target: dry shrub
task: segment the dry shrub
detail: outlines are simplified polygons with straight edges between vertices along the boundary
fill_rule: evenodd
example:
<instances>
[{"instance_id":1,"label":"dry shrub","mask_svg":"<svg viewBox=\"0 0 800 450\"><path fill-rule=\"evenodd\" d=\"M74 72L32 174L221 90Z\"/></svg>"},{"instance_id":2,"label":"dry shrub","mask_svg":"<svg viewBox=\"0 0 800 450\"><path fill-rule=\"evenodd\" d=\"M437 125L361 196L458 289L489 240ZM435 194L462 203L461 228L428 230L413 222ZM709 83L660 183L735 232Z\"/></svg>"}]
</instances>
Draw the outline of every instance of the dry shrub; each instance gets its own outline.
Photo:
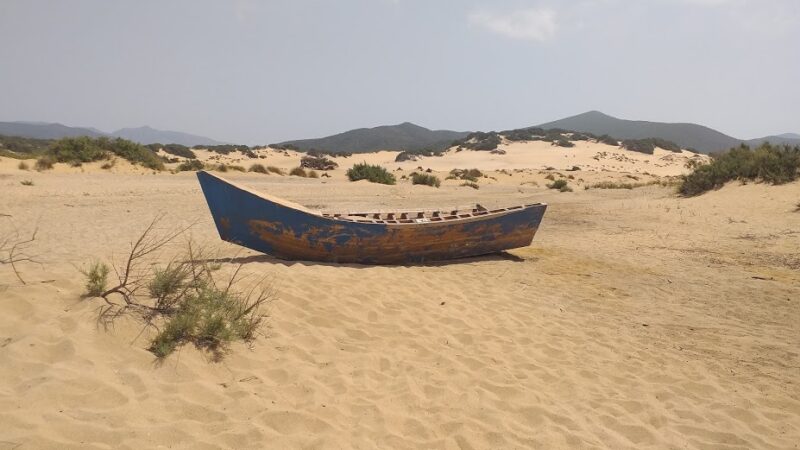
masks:
<instances>
[{"instance_id":1,"label":"dry shrub","mask_svg":"<svg viewBox=\"0 0 800 450\"><path fill-rule=\"evenodd\" d=\"M87 279L87 296L102 297L106 303L99 311L98 322L106 326L122 316L131 316L143 322L145 326L154 328L157 332L147 348L159 358L164 358L183 345L189 343L209 352L215 361L221 359L233 341L252 342L267 316L265 309L273 297L271 286L264 278L243 286L242 265L238 265L232 274L221 283L214 275L219 260L212 257L207 249L197 247L188 239L186 251L165 265L157 264L163 249L175 239L185 233L188 228L161 235L155 229L162 217L157 217L132 245L125 262L111 266L119 279L115 286L106 289L109 267L101 262L92 263L84 273Z\"/></svg>"},{"instance_id":2,"label":"dry shrub","mask_svg":"<svg viewBox=\"0 0 800 450\"><path fill-rule=\"evenodd\" d=\"M296 167L291 170L289 174L291 176L307 177L308 175L305 170L301 167Z\"/></svg>"},{"instance_id":3,"label":"dry shrub","mask_svg":"<svg viewBox=\"0 0 800 450\"><path fill-rule=\"evenodd\" d=\"M54 167L55 161L50 155L46 155L37 159L36 164L35 162L34 168L38 171L50 170Z\"/></svg>"},{"instance_id":4,"label":"dry shrub","mask_svg":"<svg viewBox=\"0 0 800 450\"><path fill-rule=\"evenodd\" d=\"M257 163L252 165L251 165L248 171L251 172L256 173L267 174L268 172L266 168L261 164Z\"/></svg>"},{"instance_id":5,"label":"dry shrub","mask_svg":"<svg viewBox=\"0 0 800 450\"><path fill-rule=\"evenodd\" d=\"M3 223L8 225L8 231L0 230L0 268L7 266L11 268L17 278L22 284L26 284L18 267L19 263L33 263L37 262L33 258L27 251L36 239L38 229L36 229L28 235L24 237L18 228L11 221L10 216L0 214L0 218L9 219Z\"/></svg>"}]
</instances>

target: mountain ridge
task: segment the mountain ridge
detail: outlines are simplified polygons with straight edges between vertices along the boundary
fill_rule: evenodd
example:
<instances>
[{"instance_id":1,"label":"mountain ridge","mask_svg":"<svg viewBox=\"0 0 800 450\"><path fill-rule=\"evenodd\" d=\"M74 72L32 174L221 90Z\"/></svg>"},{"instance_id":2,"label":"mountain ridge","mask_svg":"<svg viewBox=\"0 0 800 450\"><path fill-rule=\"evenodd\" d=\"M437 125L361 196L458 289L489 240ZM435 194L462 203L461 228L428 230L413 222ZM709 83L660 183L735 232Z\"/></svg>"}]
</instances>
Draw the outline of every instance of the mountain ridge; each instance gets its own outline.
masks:
<instances>
[{"instance_id":1,"label":"mountain ridge","mask_svg":"<svg viewBox=\"0 0 800 450\"><path fill-rule=\"evenodd\" d=\"M284 141L279 144L284 146L291 145L301 150L316 150L338 152L363 153L381 150L414 150L428 148L447 148L452 141L465 137L469 133L449 130L433 130L408 122L404 122L396 125L386 125L369 128L359 128L319 138Z\"/></svg>"},{"instance_id":2,"label":"mountain ridge","mask_svg":"<svg viewBox=\"0 0 800 450\"><path fill-rule=\"evenodd\" d=\"M213 139L182 132L155 129L148 126L132 128L122 128L111 133L107 133L92 127L72 127L57 123L25 121L17 121L13 122L0 122L0 135L15 136L40 139L59 139L65 137L87 136L92 137L118 137L145 144L159 143L168 144L179 144L188 146L199 145L218 145L224 143Z\"/></svg>"},{"instance_id":3,"label":"mountain ridge","mask_svg":"<svg viewBox=\"0 0 800 450\"><path fill-rule=\"evenodd\" d=\"M704 125L682 122L673 123L620 119L598 111L594 110L536 126L542 128L558 128L575 131L587 132L597 135L606 134L618 139L635 139L660 138L675 142L684 148L689 148L705 153L723 151L741 144L756 146L765 141L769 141L774 144L800 145L800 139L789 138L784 135L775 135L754 139L739 139L720 132Z\"/></svg>"}]
</instances>

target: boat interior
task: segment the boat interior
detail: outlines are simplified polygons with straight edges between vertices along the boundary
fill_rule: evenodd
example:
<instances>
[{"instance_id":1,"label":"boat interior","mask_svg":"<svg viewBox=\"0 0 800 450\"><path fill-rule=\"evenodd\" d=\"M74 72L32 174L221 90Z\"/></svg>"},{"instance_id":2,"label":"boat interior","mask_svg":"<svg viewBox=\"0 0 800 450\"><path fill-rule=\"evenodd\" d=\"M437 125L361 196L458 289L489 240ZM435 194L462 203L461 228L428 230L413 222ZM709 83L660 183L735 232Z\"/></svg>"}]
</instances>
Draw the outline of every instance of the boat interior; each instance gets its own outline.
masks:
<instances>
[{"instance_id":1,"label":"boat interior","mask_svg":"<svg viewBox=\"0 0 800 450\"><path fill-rule=\"evenodd\" d=\"M349 222L384 224L414 224L461 220L492 215L525 208L533 205L522 205L490 210L479 204L473 206L444 209L389 211L365 212L330 213L321 213L322 217Z\"/></svg>"}]
</instances>

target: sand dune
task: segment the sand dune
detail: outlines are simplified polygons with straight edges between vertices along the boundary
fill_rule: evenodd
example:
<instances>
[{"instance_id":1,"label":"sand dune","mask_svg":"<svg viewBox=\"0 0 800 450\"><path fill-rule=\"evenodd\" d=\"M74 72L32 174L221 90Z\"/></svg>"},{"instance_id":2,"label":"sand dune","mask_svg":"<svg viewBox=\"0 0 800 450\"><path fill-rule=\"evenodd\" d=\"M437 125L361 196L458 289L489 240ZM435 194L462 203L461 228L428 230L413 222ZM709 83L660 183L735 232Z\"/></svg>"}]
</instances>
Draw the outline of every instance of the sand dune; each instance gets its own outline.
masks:
<instances>
[{"instance_id":1,"label":"sand dune","mask_svg":"<svg viewBox=\"0 0 800 450\"><path fill-rule=\"evenodd\" d=\"M38 225L38 238L30 251L39 263L20 267L28 285L21 285L7 268L0 270L0 448L696 448L796 448L800 438L800 305L800 213L793 211L800 198L800 184L731 186L693 199L676 198L669 188L651 186L630 190L583 190L563 194L545 188L541 166L588 165L597 149L586 150L587 160L551 155L519 164L522 152L561 152L548 148L509 148L506 156L460 152L394 166L392 153L350 157L328 180L232 173L232 179L309 206L327 210L542 201L551 204L533 246L496 256L426 266L376 267L284 262L219 242L193 174L134 173L135 167L110 173L90 165L44 173L19 171L10 159L0 160L0 211L24 231ZM237 344L220 364L188 346L159 365L145 348L152 333L125 319L106 330L95 322L101 299L81 299L83 280L77 269L91 259L117 256L158 212L167 213L163 227L169 230L197 221L191 233L198 241L218 245L224 255L246 262L245 271L273 276L277 296L265 334L250 348ZM489 171L479 191L446 182L440 190L409 184L386 186L343 181L345 165L365 159L409 171L420 165L439 172L472 165ZM684 170L682 162L652 170L649 164L613 161L644 181L643 171L666 176ZM576 187L604 179L631 179L593 166L573 173ZM293 168L300 158L273 153L261 161ZM492 171L508 167L528 169L509 175Z\"/></svg>"}]
</instances>

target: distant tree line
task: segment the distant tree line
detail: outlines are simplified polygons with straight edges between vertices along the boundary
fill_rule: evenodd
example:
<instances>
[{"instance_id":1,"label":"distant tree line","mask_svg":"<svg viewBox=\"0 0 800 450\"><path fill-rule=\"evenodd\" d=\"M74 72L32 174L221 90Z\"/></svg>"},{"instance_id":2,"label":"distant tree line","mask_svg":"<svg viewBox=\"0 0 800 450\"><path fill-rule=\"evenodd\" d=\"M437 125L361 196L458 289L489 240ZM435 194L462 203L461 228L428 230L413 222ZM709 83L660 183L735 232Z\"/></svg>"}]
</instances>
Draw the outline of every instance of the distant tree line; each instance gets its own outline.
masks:
<instances>
[{"instance_id":1,"label":"distant tree line","mask_svg":"<svg viewBox=\"0 0 800 450\"><path fill-rule=\"evenodd\" d=\"M686 196L693 196L721 187L729 181L739 180L743 182L754 181L775 184L783 184L797 180L800 175L800 147L792 147L785 145L772 145L766 142L754 150L743 144L720 154L712 154L710 164L690 164L693 172L682 177L679 193Z\"/></svg>"}]
</instances>

